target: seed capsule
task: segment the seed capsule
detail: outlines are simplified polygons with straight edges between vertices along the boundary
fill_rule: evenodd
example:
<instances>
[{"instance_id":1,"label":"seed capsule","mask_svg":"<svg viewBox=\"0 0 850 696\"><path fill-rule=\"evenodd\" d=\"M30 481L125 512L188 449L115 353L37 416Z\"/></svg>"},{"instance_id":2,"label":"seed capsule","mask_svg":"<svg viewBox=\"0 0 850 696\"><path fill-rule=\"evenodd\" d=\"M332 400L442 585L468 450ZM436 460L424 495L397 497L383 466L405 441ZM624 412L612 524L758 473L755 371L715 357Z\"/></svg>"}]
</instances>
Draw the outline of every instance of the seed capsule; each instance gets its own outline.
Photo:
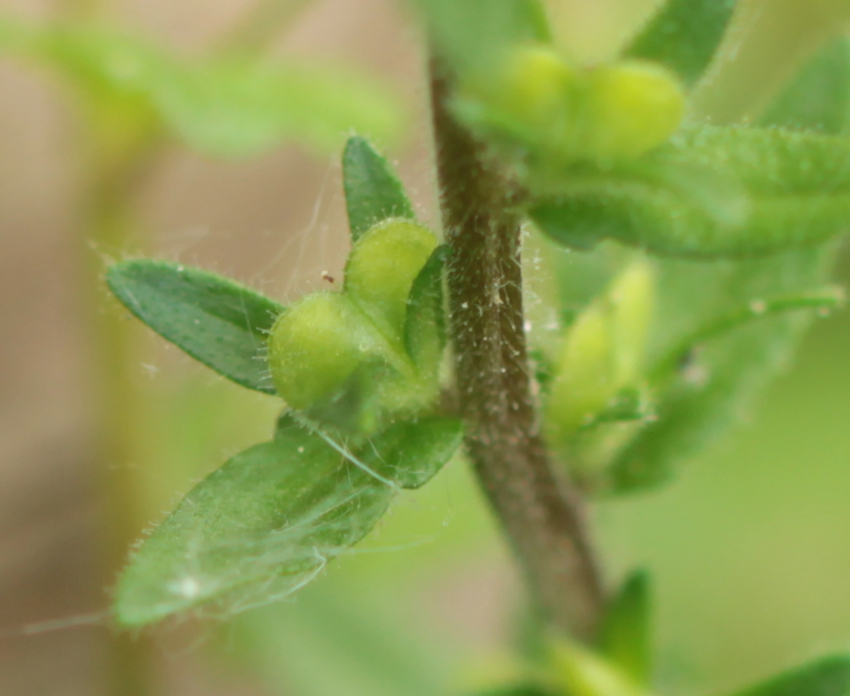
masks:
<instances>
[{"instance_id":1,"label":"seed capsule","mask_svg":"<svg viewBox=\"0 0 850 696\"><path fill-rule=\"evenodd\" d=\"M320 292L306 297L288 309L273 326L269 342L269 363L275 387L283 399L294 409L307 409L323 397L330 396L341 387L362 361L377 349L376 341L362 321L362 317L346 297L338 293Z\"/></svg>"},{"instance_id":2,"label":"seed capsule","mask_svg":"<svg viewBox=\"0 0 850 696\"><path fill-rule=\"evenodd\" d=\"M389 331L393 340L401 340L409 292L414 280L437 245L437 240L430 230L410 220L396 218L387 220L371 228L358 239L346 265L344 290L371 319Z\"/></svg>"}]
</instances>

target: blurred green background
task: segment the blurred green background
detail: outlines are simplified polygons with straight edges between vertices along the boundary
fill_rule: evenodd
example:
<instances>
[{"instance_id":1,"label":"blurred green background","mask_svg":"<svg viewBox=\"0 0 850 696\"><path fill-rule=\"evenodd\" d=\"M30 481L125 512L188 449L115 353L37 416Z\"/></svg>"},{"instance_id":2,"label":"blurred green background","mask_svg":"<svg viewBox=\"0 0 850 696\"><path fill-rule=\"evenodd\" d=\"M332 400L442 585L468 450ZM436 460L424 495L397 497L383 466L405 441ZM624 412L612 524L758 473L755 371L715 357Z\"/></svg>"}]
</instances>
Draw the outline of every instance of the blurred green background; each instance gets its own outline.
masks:
<instances>
[{"instance_id":1,"label":"blurred green background","mask_svg":"<svg viewBox=\"0 0 850 696\"><path fill-rule=\"evenodd\" d=\"M81 178L76 127L64 93L43 73L0 59L0 516L0 695L106 695L105 670L113 634L102 624L109 582L98 569L99 545L110 522L97 480L99 428L90 296L80 288L87 265L143 251L227 273L284 300L322 285L322 272L339 275L348 239L336 158L288 144L243 163L224 163L169 147L138 187L141 240L119 248L93 246L78 225ZM672 695L721 693L812 656L850 646L850 360L850 314L844 312L817 322L792 369L776 383L737 433L691 463L673 485L659 493L597 505L594 518L613 581L635 565L650 568L656 587L659 692ZM515 571L462 461L456 461L426 490L405 496L367 542L297 597L235 618L221 617L154 630L153 693L160 695L422 696L455 693L497 669L522 603ZM269 436L277 402L222 381L145 330L132 334L138 354L129 368L134 397L131 459L107 464L134 472L136 504L155 522L194 481L237 451ZM387 145L425 220L436 220L419 37L391 0L316 0L274 43L271 54L354 65L392 88L410 116L408 137ZM106 4L107 14L137 32L195 54L233 24L249 4L238 0L126 0ZM652 2L563 2L564 22L578 38L578 52L595 59L612 53L620 35ZM44 0L3 0L2 10L33 18L56 16L61 3ZM124 315L103 290L95 313L122 319ZM844 262L840 278L850 282L850 262ZM81 625L61 628L68 617Z\"/></svg>"}]
</instances>

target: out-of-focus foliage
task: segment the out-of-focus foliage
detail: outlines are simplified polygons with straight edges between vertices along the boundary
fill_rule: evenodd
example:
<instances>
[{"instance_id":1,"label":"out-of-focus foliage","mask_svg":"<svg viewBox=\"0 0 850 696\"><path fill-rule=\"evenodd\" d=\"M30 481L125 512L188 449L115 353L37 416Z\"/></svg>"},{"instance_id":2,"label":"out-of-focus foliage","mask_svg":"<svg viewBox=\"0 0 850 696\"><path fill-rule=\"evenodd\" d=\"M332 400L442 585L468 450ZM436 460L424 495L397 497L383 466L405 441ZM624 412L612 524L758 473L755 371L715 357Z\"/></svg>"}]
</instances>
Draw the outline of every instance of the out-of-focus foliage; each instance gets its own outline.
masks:
<instances>
[{"instance_id":1,"label":"out-of-focus foliage","mask_svg":"<svg viewBox=\"0 0 850 696\"><path fill-rule=\"evenodd\" d=\"M0 50L43 65L69 82L85 104L96 112L93 117L106 120L112 128L143 133L163 131L202 153L218 157L247 157L267 150L293 136L321 150L335 150L353 128L377 138L397 136L401 118L394 98L369 80L343 69L324 70L295 64L271 63L266 59L225 56L202 59L178 59L173 53L143 40L103 26L60 24L25 24L0 16Z\"/></svg>"}]
</instances>

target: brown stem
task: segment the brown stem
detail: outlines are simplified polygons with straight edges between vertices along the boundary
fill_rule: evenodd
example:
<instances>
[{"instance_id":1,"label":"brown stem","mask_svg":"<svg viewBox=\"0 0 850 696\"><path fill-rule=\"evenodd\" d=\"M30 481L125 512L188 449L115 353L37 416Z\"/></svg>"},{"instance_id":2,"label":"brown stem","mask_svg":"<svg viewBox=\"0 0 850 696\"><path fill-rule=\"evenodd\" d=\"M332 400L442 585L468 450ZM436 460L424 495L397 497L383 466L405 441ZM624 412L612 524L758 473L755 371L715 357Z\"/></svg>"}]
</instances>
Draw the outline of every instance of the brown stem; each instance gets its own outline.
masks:
<instances>
[{"instance_id":1,"label":"brown stem","mask_svg":"<svg viewBox=\"0 0 850 696\"><path fill-rule=\"evenodd\" d=\"M601 581L586 533L582 499L570 483L555 476L539 431L528 366L523 323L520 229L517 194L466 128L457 122L447 107L449 83L435 66L432 78L432 103L442 212L446 239L452 251L448 261L449 303L460 409L467 426L466 446L480 481L520 561L542 613L559 628L589 641L596 633L604 601Z\"/></svg>"}]
</instances>

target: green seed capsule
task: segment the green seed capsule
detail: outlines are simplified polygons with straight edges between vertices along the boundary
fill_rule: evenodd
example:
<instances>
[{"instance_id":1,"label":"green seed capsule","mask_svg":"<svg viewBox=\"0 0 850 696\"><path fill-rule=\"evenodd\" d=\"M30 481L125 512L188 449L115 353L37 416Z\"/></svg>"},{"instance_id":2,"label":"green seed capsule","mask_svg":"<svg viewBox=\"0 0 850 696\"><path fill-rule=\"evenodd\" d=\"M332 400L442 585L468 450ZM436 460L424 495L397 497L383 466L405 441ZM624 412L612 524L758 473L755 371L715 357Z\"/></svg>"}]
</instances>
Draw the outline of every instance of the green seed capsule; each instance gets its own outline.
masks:
<instances>
[{"instance_id":1,"label":"green seed capsule","mask_svg":"<svg viewBox=\"0 0 850 696\"><path fill-rule=\"evenodd\" d=\"M684 93L676 76L662 66L645 61L628 60L593 69L589 74L581 111L579 127L584 136L578 141L582 154L595 161L605 161L637 157L660 145L672 135L681 123L685 109Z\"/></svg>"},{"instance_id":2,"label":"green seed capsule","mask_svg":"<svg viewBox=\"0 0 850 696\"><path fill-rule=\"evenodd\" d=\"M346 297L337 293L326 292L310 295L288 309L277 321L272 329L269 344L269 363L275 387L283 399L293 408L306 409L341 387L365 358L379 350L379 345L362 316Z\"/></svg>"},{"instance_id":3,"label":"green seed capsule","mask_svg":"<svg viewBox=\"0 0 850 696\"><path fill-rule=\"evenodd\" d=\"M346 265L344 291L369 317L390 334L391 340L401 340L410 290L414 280L437 245L437 240L430 230L412 221L398 218L384 221L365 232L357 241Z\"/></svg>"}]
</instances>

